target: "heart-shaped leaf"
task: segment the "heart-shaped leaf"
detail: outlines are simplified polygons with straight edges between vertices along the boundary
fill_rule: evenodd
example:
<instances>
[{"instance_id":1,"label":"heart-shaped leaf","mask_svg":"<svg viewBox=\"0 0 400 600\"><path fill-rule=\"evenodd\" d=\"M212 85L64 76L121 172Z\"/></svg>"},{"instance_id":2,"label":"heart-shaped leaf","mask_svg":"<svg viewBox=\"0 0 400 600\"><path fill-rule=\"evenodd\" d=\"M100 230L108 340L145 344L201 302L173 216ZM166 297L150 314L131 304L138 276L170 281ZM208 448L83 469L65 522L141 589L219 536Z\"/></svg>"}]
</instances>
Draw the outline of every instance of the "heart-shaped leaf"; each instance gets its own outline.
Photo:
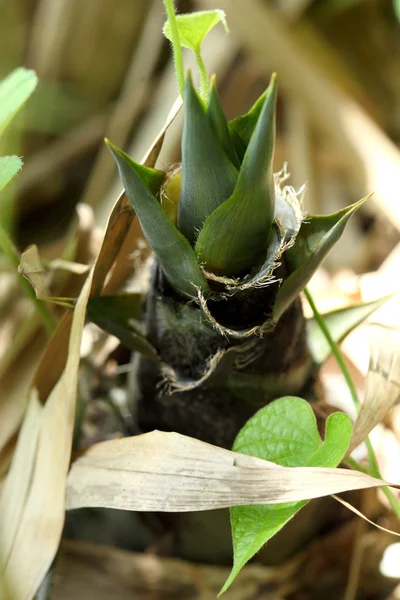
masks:
<instances>
[{"instance_id":1,"label":"heart-shaped leaf","mask_svg":"<svg viewBox=\"0 0 400 600\"><path fill-rule=\"evenodd\" d=\"M177 15L176 20L178 28L180 44L184 47L191 49L195 52L199 52L204 39L211 30L220 22L224 25L226 31L229 31L224 12L223 10L215 9L217 10L198 11L189 14ZM171 26L169 20L164 24L163 33L168 40L172 41Z\"/></svg>"},{"instance_id":2,"label":"heart-shaped leaf","mask_svg":"<svg viewBox=\"0 0 400 600\"><path fill-rule=\"evenodd\" d=\"M205 263L207 270L220 275L240 275L245 269L250 270L266 249L274 217L275 203L275 195L272 163L275 143L275 118L276 92L275 77L273 77L266 96L260 116L245 154L235 189L231 197L214 211L207 219L199 235L196 245L196 251L201 262Z\"/></svg>"},{"instance_id":3,"label":"heart-shaped leaf","mask_svg":"<svg viewBox=\"0 0 400 600\"><path fill-rule=\"evenodd\" d=\"M304 220L301 226L294 245L285 252L286 265L289 269L290 274L279 289L274 307L273 318L277 320L306 286L313 275L331 249L340 238L349 219L354 213L367 199L367 196L356 203L333 214L325 216L311 216Z\"/></svg>"},{"instance_id":4,"label":"heart-shaped leaf","mask_svg":"<svg viewBox=\"0 0 400 600\"><path fill-rule=\"evenodd\" d=\"M351 436L352 427L350 419L346 414L338 412L331 415L326 422L325 441L321 441L318 431L315 416L309 404L304 399L293 397L285 397L273 402L256 413L246 424L239 433L233 447L234 451L264 459L283 466L296 467L307 466L336 467L345 455ZM277 533L307 502L303 501L283 504L231 507L231 521L234 551L234 566L221 592L225 592L231 584L241 569L263 545Z\"/></svg>"},{"instance_id":5,"label":"heart-shaped leaf","mask_svg":"<svg viewBox=\"0 0 400 600\"><path fill-rule=\"evenodd\" d=\"M177 229L165 213L160 204L149 188L142 180L140 176L144 168L133 161L129 156L109 142L107 143L117 164L119 171L127 196L136 212L141 224L144 235L157 256L165 275L173 287L182 294L193 298L197 297L197 290L207 292L208 287L197 260L194 252L189 243Z\"/></svg>"},{"instance_id":6,"label":"heart-shaped leaf","mask_svg":"<svg viewBox=\"0 0 400 600\"><path fill-rule=\"evenodd\" d=\"M198 233L201 229L207 217L218 207L230 197L235 187L237 179L237 170L228 158L219 141L201 100L194 88L189 74L185 84L184 121L182 137L182 180L178 211L178 228L191 243L195 242Z\"/></svg>"}]
</instances>

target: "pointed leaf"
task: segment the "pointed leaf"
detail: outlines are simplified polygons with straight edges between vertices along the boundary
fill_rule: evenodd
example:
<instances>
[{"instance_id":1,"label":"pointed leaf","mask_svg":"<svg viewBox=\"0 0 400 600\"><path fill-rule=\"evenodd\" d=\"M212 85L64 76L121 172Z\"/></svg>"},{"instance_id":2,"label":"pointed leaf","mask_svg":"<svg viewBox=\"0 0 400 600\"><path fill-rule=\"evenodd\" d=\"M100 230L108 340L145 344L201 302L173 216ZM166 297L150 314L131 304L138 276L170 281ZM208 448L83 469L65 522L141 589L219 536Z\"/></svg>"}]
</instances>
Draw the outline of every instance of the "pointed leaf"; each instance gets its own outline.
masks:
<instances>
[{"instance_id":1,"label":"pointed leaf","mask_svg":"<svg viewBox=\"0 0 400 600\"><path fill-rule=\"evenodd\" d=\"M195 52L199 51L203 41L212 28L220 22L224 25L226 31L229 31L225 16L225 11L217 9L215 10L201 11L197 11L193 13L175 16L179 33L179 39L182 46L191 49ZM169 21L164 24L163 33L168 40L172 41L171 27Z\"/></svg>"},{"instance_id":2,"label":"pointed leaf","mask_svg":"<svg viewBox=\"0 0 400 600\"><path fill-rule=\"evenodd\" d=\"M246 424L239 433L234 444L234 451L264 459L285 466L295 467L310 466L336 467L345 455L351 436L351 420L346 414L337 412L330 416L326 422L325 442L321 441L313 411L306 401L295 397L286 397L275 401L259 411ZM301 501L282 504L270 505L240 506L231 508L231 520L234 550L234 565L232 571L220 593L225 592L231 584L241 569L263 545L277 533L308 501Z\"/></svg>"},{"instance_id":3,"label":"pointed leaf","mask_svg":"<svg viewBox=\"0 0 400 600\"><path fill-rule=\"evenodd\" d=\"M141 224L144 235L157 256L165 275L173 287L179 292L190 297L197 297L197 288L205 292L208 288L193 250L188 242L176 228L164 212L160 204L147 186L140 180L140 171L137 164L126 154L111 144L107 142L117 164L119 171L127 196L136 212Z\"/></svg>"},{"instance_id":4,"label":"pointed leaf","mask_svg":"<svg viewBox=\"0 0 400 600\"><path fill-rule=\"evenodd\" d=\"M18 68L2 81L0 83L0 134L14 116L33 92L37 84L37 77L34 71L28 70L24 68Z\"/></svg>"},{"instance_id":5,"label":"pointed leaf","mask_svg":"<svg viewBox=\"0 0 400 600\"><path fill-rule=\"evenodd\" d=\"M211 123L222 147L233 164L239 169L240 167L240 163L233 144L226 119L223 110L217 90L215 82L215 75L211 79L211 89L208 109L208 113Z\"/></svg>"},{"instance_id":6,"label":"pointed leaf","mask_svg":"<svg viewBox=\"0 0 400 600\"><path fill-rule=\"evenodd\" d=\"M132 293L113 296L102 296L90 299L87 306L87 313L89 320L97 325L106 332L116 337L126 346L132 350L136 351L153 360L158 360L157 352L146 338L142 329L141 323L143 298L141 294Z\"/></svg>"},{"instance_id":7,"label":"pointed leaf","mask_svg":"<svg viewBox=\"0 0 400 600\"><path fill-rule=\"evenodd\" d=\"M4 156L0 158L0 191L9 183L22 167L22 163L21 159L16 156Z\"/></svg>"},{"instance_id":8,"label":"pointed leaf","mask_svg":"<svg viewBox=\"0 0 400 600\"><path fill-rule=\"evenodd\" d=\"M246 114L229 121L229 128L235 148L240 158L243 158L245 152L257 123L262 109L264 105L266 96L269 90L266 90L257 100L251 109Z\"/></svg>"},{"instance_id":9,"label":"pointed leaf","mask_svg":"<svg viewBox=\"0 0 400 600\"><path fill-rule=\"evenodd\" d=\"M289 269L289 275L284 281L278 292L273 315L276 320L280 317L305 287L327 255L331 249L340 238L348 221L354 212L368 199L364 198L356 203L328 216L313 216L306 219L302 224L294 244L285 254L286 264Z\"/></svg>"},{"instance_id":10,"label":"pointed leaf","mask_svg":"<svg viewBox=\"0 0 400 600\"><path fill-rule=\"evenodd\" d=\"M338 309L322 315L325 323L335 343L339 344L360 324L376 310L380 307L393 296L389 295L374 301L354 305ZM306 328L307 344L314 361L317 365L325 362L331 353L331 349L323 333L314 318L310 318L307 322Z\"/></svg>"},{"instance_id":11,"label":"pointed leaf","mask_svg":"<svg viewBox=\"0 0 400 600\"><path fill-rule=\"evenodd\" d=\"M273 77L260 116L246 152L235 189L231 197L211 214L200 233L196 245L196 251L201 262L205 263L207 270L224 275L237 275L246 270L250 270L266 249L274 216L275 202L274 203L273 157L275 138L275 116L276 94L275 76Z\"/></svg>"},{"instance_id":12,"label":"pointed leaf","mask_svg":"<svg viewBox=\"0 0 400 600\"><path fill-rule=\"evenodd\" d=\"M237 170L230 161L222 148L201 102L193 86L190 76L188 76L185 83L184 122L182 137L182 183L178 211L178 228L190 242L194 243L198 232L202 227L206 219L216 208L230 197L236 184L237 176Z\"/></svg>"}]
</instances>

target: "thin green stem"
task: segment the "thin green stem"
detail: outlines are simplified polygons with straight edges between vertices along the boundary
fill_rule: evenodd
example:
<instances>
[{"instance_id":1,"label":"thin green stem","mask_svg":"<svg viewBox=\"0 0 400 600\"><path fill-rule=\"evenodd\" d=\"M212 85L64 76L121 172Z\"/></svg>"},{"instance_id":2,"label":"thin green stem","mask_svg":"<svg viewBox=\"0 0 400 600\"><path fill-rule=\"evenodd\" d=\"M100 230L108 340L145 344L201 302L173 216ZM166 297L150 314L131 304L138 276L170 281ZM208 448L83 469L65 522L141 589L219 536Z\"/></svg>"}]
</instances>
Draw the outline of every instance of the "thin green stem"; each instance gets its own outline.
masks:
<instances>
[{"instance_id":1,"label":"thin green stem","mask_svg":"<svg viewBox=\"0 0 400 600\"><path fill-rule=\"evenodd\" d=\"M304 292L308 302L313 312L315 319L326 339L348 386L353 402L359 412L360 407L360 403L354 383L344 361L343 357L339 348L333 339L327 327L323 318L320 314L316 306L310 293L306 288ZM370 467L370 474L379 479L383 479L381 475L373 447L369 437L366 437L365 442L367 448ZM394 512L400 519L400 504L392 491L387 486L383 486L382 489L391 505Z\"/></svg>"},{"instance_id":2,"label":"thin green stem","mask_svg":"<svg viewBox=\"0 0 400 600\"><path fill-rule=\"evenodd\" d=\"M56 324L52 316L41 301L37 298L33 289L29 282L21 275L17 273L18 280L25 294L32 299L37 312L41 319L44 326L50 335L54 331ZM8 259L12 267L17 272L20 260L20 256L17 250L5 229L0 225L0 248Z\"/></svg>"},{"instance_id":3,"label":"thin green stem","mask_svg":"<svg viewBox=\"0 0 400 600\"><path fill-rule=\"evenodd\" d=\"M201 96L204 101L208 100L209 93L209 89L208 78L206 68L202 58L200 48L195 53L196 60L199 68L201 79Z\"/></svg>"},{"instance_id":4,"label":"thin green stem","mask_svg":"<svg viewBox=\"0 0 400 600\"><path fill-rule=\"evenodd\" d=\"M178 28L173 0L164 0L164 3L168 19L171 29L172 44L174 61L177 80L181 96L184 97L184 69L182 53Z\"/></svg>"}]
</instances>

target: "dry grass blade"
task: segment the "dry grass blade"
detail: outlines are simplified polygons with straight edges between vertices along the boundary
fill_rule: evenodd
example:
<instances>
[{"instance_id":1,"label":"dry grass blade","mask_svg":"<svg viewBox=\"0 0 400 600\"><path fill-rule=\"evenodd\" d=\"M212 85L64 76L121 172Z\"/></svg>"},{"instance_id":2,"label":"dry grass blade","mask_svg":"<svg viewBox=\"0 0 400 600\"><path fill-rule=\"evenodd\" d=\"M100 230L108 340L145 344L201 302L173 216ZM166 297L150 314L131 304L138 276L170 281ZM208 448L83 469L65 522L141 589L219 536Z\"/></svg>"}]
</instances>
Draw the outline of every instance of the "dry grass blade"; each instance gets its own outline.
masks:
<instances>
[{"instance_id":1,"label":"dry grass blade","mask_svg":"<svg viewBox=\"0 0 400 600\"><path fill-rule=\"evenodd\" d=\"M37 446L37 453L32 478L23 463L19 469L10 472L8 484L12 490L15 480L24 481L29 488L7 563L4 567L3 580L13 600L31 600L54 557L58 547L64 520L65 482L69 466L75 410L81 337L84 324L86 306L92 282L92 272L85 284L80 295L73 315L66 366L60 378L50 394L42 411L42 416ZM22 568L24 576L20 576Z\"/></svg>"},{"instance_id":2,"label":"dry grass blade","mask_svg":"<svg viewBox=\"0 0 400 600\"><path fill-rule=\"evenodd\" d=\"M388 412L400 398L400 336L398 332L392 331L387 328L382 328L372 347L370 362L366 385L365 397L359 413L354 424L352 437L349 448L349 454L367 437L374 427L382 421Z\"/></svg>"},{"instance_id":3,"label":"dry grass blade","mask_svg":"<svg viewBox=\"0 0 400 600\"><path fill-rule=\"evenodd\" d=\"M341 469L311 468L288 468L255 458L232 452L179 434L155 431L150 433L130 438L105 442L91 447L86 454L75 462L69 475L67 489L67 509L86 507L102 507L141 511L180 512L215 509L239 505L284 503L325 496L350 490L381 486L384 482L359 472Z\"/></svg>"},{"instance_id":4,"label":"dry grass blade","mask_svg":"<svg viewBox=\"0 0 400 600\"><path fill-rule=\"evenodd\" d=\"M35 463L37 443L41 422L42 408L39 402L37 391L32 389L25 419L21 429L16 450L14 454L8 477L5 482L0 499L0 573L2 573L7 562L11 551L23 509L29 489L30 479Z\"/></svg>"}]
</instances>

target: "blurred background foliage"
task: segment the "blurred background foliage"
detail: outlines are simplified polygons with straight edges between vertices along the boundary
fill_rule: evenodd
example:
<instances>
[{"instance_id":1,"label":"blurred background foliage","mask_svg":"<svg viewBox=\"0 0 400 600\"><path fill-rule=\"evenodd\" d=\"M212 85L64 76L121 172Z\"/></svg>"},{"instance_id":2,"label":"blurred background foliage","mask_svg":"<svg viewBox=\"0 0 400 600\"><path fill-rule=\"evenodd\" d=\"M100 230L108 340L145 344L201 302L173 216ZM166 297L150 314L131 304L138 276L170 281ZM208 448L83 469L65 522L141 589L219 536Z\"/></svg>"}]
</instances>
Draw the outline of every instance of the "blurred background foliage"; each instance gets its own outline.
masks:
<instances>
[{"instance_id":1,"label":"blurred background foliage","mask_svg":"<svg viewBox=\"0 0 400 600\"><path fill-rule=\"evenodd\" d=\"M308 182L303 205L312 214L332 213L374 191L374 195L352 219L342 239L311 285L322 310L355 301L370 300L398 290L400 261L400 1L396 0L184 0L176 2L179 12L216 8L226 10L230 36L219 26L212 31L204 46L204 60L210 73L214 73L228 119L245 112L266 87L272 71L278 71L279 93L276 171L287 161L292 183L296 188ZM24 159L23 171L0 196L0 220L21 250L36 242L45 266L50 268L51 295L76 297L87 274L82 269L52 270L52 260L62 258L82 266L90 263L98 251L101 232L121 188L114 163L102 140L106 137L140 161L161 128L178 93L169 45L161 33L165 18L162 0L0 0L0 79L21 64L37 71L40 83L35 93L1 139L0 155L15 153ZM22 296L14 271L0 253L0 475L6 471L17 430L25 410L25 393L48 339L29 299ZM90 365L83 361L79 395L84 398L130 395L117 377L106 378L108 388L93 391L96 368L115 373L116 362L105 363L117 345L99 345L99 333L84 337L83 358L91 354ZM366 597L385 597L392 585L378 573L382 551L394 540L376 532L360 585ZM400 411L394 412L390 422L390 443L382 454L384 476L392 480L399 480L400 450ZM352 362L353 374L362 389L370 353L362 332L348 342L344 349ZM169 130L158 162L163 168L180 160L181 114ZM84 434L87 445L113 434L98 406L92 402ZM346 409L341 381L328 364L326 398ZM379 314L378 321L400 328L400 302L395 298ZM114 538L93 519L96 536L106 535L108 542L128 546L118 533ZM313 578L320 567L321 550L317 548L316 568L310 566ZM351 523L344 543L351 545L354 535ZM338 539L332 540L332 556L337 558ZM196 69L188 52L184 63ZM60 309L50 305L49 309L58 317ZM64 598L75 597L73 592L65 592ZM95 569L94 582L103 564ZM328 564L329 548L323 547ZM113 564L110 579L117 570Z\"/></svg>"},{"instance_id":2,"label":"blurred background foliage","mask_svg":"<svg viewBox=\"0 0 400 600\"><path fill-rule=\"evenodd\" d=\"M16 152L24 157L25 167L22 174L1 200L1 219L21 247L33 242L46 245L60 238L68 228L78 202L86 202L93 208L97 223L103 225L118 188L115 169L102 144L105 135L140 159L157 128L163 121L177 90L171 66L168 44L162 38L163 8L160 0L117 0L112 3L101 0L19 0L0 2L0 77L22 63L39 74L40 84L31 101L4 138L2 152ZM323 74L320 83L322 89L326 80L343 90L394 143L400 140L400 28L392 0L260 0L253 4L268 18L272 15L285 30L285 34L300 44ZM247 109L265 85L270 70L277 68L284 89L280 101L277 169L287 159L296 185L308 180L307 209L322 212L342 206L366 192L377 191L362 183L346 153L330 141L329 126L324 130L312 123L314 106L308 105L302 94L293 94L287 81L290 77L290 53L283 74L274 58L282 50L264 40L265 58L255 47L257 40L249 40L250 48L236 26L236 12L246 18L245 3L232 0L219 3L229 14L232 9L231 35L227 36L222 28L210 37L206 49L209 71L216 71L227 114L232 117ZM360 248L354 247L356 270L369 270L382 258L379 252L365 255L360 237ZM359 224L362 229L372 228L385 216L368 206L360 215ZM214 2L185 0L178 3L181 13L218 4ZM179 160L179 146L175 142L161 160ZM318 87L312 90L319 111L332 121L332 115L324 104L318 105ZM360 144L374 144L374 139L359 139ZM395 244L396 232L389 230Z\"/></svg>"}]
</instances>

